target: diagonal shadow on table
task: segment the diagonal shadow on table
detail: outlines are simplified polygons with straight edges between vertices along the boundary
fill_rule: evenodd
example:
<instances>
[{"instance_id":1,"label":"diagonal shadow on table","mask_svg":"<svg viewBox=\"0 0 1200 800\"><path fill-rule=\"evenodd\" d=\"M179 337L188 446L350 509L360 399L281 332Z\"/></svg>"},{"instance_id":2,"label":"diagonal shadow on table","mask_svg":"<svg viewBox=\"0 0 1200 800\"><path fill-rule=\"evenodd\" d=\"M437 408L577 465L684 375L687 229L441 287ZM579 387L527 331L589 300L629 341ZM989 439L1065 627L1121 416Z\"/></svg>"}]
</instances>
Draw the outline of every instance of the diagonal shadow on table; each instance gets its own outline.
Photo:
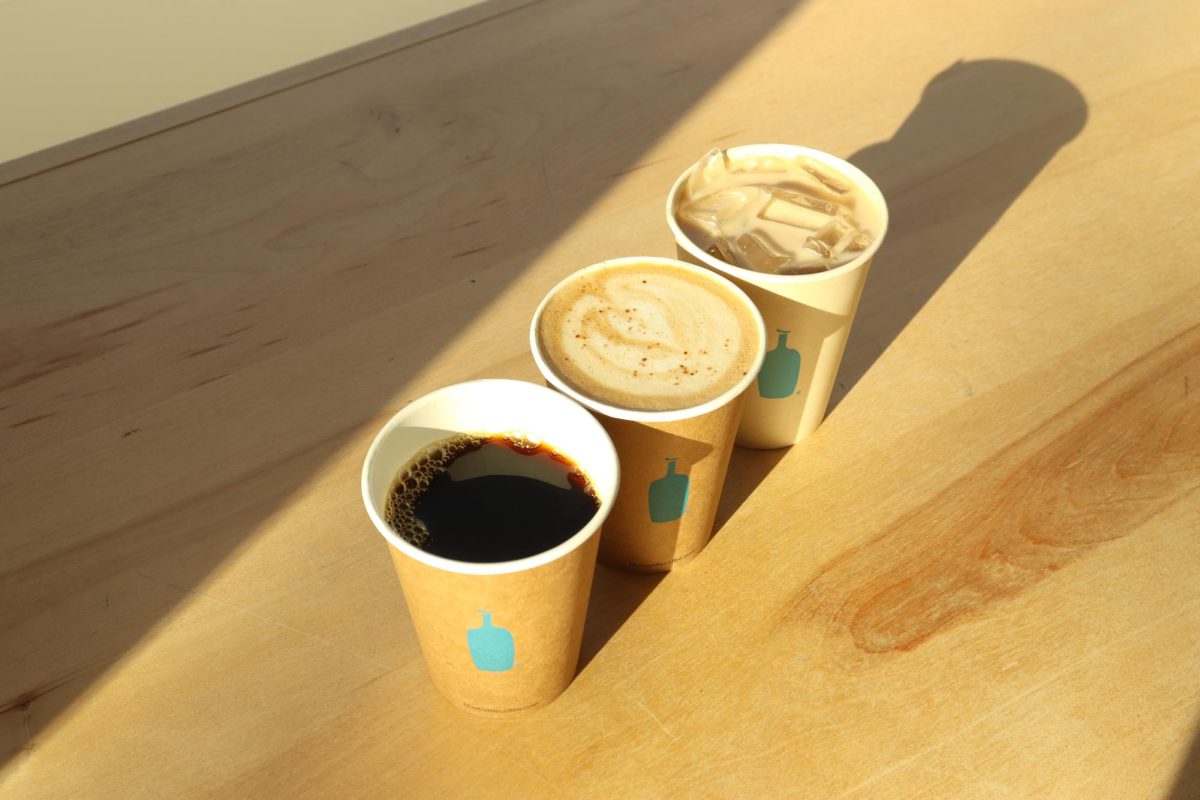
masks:
<instances>
[{"instance_id":1,"label":"diagonal shadow on table","mask_svg":"<svg viewBox=\"0 0 1200 800\"><path fill-rule=\"evenodd\" d=\"M307 704L327 690L305 666L324 652L386 674L400 657L420 660L387 559L359 504L355 480L318 486L327 513L314 519L285 519L286 535L255 535L347 448L377 426L391 405L442 382L480 376L470 362L446 365L444 351L605 193L634 170L659 171L663 189L696 152L644 163L646 151L801 2L767 0L749 14L740 5L704 0L681 5L619 0L578 0L532 5L0 188L0 257L6 289L0 295L0 429L5 437L0 482L7 522L0 538L0 762L37 751L55 720L110 671L135 670L135 681L185 682L201 675L189 667L123 661L152 632L169 636L198 625L220 630L224 658L238 636L255 636L249 657L290 678L287 701ZM600 575L592 599L602 615L588 637L585 664L654 587L656 580ZM292 617L323 597L325 581L337 581L344 607L324 613L343 622L316 631ZM254 579L217 581L253 546L272 553ZM621 245L613 239L597 244L597 261ZM165 624L185 609L192 612L188 627ZM735 119L714 140L742 135ZM494 333L523 343L523 330Z\"/></svg>"},{"instance_id":2,"label":"diagonal shadow on table","mask_svg":"<svg viewBox=\"0 0 1200 800\"><path fill-rule=\"evenodd\" d=\"M661 573L644 574L620 571L598 563L589 600L586 624L582 642L577 674L581 674L612 637L654 590L667 574Z\"/></svg>"},{"instance_id":3,"label":"diagonal shadow on table","mask_svg":"<svg viewBox=\"0 0 1200 800\"><path fill-rule=\"evenodd\" d=\"M848 159L873 178L887 199L890 216L887 238L873 261L830 402L830 414L1053 157L1084 128L1088 107L1080 90L1061 75L1034 64L1006 59L956 62L929 81L917 105L890 139L863 148ZM788 451L754 451L735 448L715 527L718 532Z\"/></svg>"},{"instance_id":4,"label":"diagonal shadow on table","mask_svg":"<svg viewBox=\"0 0 1200 800\"><path fill-rule=\"evenodd\" d=\"M1197 800L1200 796L1200 720L1198 720L1195 728L1191 745L1176 772L1171 791L1162 800Z\"/></svg>"},{"instance_id":5,"label":"diagonal shadow on table","mask_svg":"<svg viewBox=\"0 0 1200 800\"><path fill-rule=\"evenodd\" d=\"M1056 154L1083 130L1088 116L1087 103L1078 88L1060 74L1033 64L1006 59L957 62L931 79L915 109L888 141L870 145L848 158L874 179L888 200L890 216L888 237L875 257L849 339L830 406L831 411L852 388ZM1032 257L1030 253L1014 253L1015 258Z\"/></svg>"}]
</instances>

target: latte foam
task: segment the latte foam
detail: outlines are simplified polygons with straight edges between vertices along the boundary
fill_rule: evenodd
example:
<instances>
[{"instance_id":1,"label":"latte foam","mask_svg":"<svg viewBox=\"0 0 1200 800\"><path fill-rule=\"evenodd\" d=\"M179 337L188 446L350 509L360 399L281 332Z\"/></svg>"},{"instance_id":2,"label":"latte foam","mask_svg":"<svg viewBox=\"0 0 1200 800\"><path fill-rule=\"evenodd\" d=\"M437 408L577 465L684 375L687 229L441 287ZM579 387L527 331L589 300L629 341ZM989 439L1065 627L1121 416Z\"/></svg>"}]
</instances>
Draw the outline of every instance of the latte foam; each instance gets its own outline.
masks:
<instances>
[{"instance_id":1,"label":"latte foam","mask_svg":"<svg viewBox=\"0 0 1200 800\"><path fill-rule=\"evenodd\" d=\"M759 341L757 320L743 298L722 283L679 267L650 262L601 266L580 272L547 300L536 331L543 358L558 377L581 394L608 405L643 411L662 411L689 408L717 398L741 382L755 363Z\"/></svg>"}]
</instances>

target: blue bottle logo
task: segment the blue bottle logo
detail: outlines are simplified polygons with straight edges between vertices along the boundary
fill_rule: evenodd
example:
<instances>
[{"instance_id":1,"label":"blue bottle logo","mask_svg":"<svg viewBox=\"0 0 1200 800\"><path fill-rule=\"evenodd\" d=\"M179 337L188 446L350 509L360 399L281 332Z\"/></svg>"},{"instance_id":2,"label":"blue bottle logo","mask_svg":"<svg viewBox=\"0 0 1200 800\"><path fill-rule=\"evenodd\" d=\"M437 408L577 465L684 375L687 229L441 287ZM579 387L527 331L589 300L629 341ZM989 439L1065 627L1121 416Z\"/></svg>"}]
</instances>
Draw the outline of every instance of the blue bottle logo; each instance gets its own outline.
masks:
<instances>
[{"instance_id":1,"label":"blue bottle logo","mask_svg":"<svg viewBox=\"0 0 1200 800\"><path fill-rule=\"evenodd\" d=\"M772 399L791 397L796 388L800 371L801 357L798 351L787 346L788 330L776 329L778 337L776 346L766 354L757 379L758 390L761 397Z\"/></svg>"},{"instance_id":2,"label":"blue bottle logo","mask_svg":"<svg viewBox=\"0 0 1200 800\"><path fill-rule=\"evenodd\" d=\"M500 672L511 670L514 666L515 652L513 636L507 629L493 626L491 620L492 612L480 611L483 621L482 626L467 630L467 641L472 660L476 668L483 671Z\"/></svg>"},{"instance_id":3,"label":"blue bottle logo","mask_svg":"<svg viewBox=\"0 0 1200 800\"><path fill-rule=\"evenodd\" d=\"M690 486L689 475L675 472L678 458L667 458L667 470L665 475L652 482L649 487L649 514L652 522L669 522L680 518L686 510Z\"/></svg>"}]
</instances>

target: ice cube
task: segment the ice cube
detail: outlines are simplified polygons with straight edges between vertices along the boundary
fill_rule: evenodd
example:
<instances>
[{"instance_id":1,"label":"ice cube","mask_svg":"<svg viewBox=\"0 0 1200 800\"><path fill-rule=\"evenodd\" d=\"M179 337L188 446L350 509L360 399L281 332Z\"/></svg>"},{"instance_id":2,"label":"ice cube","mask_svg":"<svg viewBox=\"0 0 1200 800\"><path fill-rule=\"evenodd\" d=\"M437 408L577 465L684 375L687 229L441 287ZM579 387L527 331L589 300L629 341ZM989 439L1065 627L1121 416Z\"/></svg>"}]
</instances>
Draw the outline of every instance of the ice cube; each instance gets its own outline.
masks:
<instances>
[{"instance_id":1,"label":"ice cube","mask_svg":"<svg viewBox=\"0 0 1200 800\"><path fill-rule=\"evenodd\" d=\"M794 172L795 168L791 160L782 157L767 155L747 157L729 160L729 170L734 173L787 173Z\"/></svg>"},{"instance_id":2,"label":"ice cube","mask_svg":"<svg viewBox=\"0 0 1200 800\"><path fill-rule=\"evenodd\" d=\"M810 262L800 262L792 261L777 270L777 274L792 275L812 274L826 271L830 268L825 262L819 260Z\"/></svg>"},{"instance_id":3,"label":"ice cube","mask_svg":"<svg viewBox=\"0 0 1200 800\"><path fill-rule=\"evenodd\" d=\"M828 216L844 216L850 214L850 209L837 203L797 191L784 188L774 187L770 191L774 197L807 208L821 212Z\"/></svg>"},{"instance_id":4,"label":"ice cube","mask_svg":"<svg viewBox=\"0 0 1200 800\"><path fill-rule=\"evenodd\" d=\"M872 243L872 238L863 232L858 232L852 239L845 249L850 252L858 252L866 249Z\"/></svg>"},{"instance_id":5,"label":"ice cube","mask_svg":"<svg viewBox=\"0 0 1200 800\"><path fill-rule=\"evenodd\" d=\"M740 218L751 219L760 213L762 209L771 199L771 194L761 187L753 186L745 186L724 189L698 198L689 198L677 211L678 218L699 228L711 236L721 235L724 229L735 220Z\"/></svg>"},{"instance_id":6,"label":"ice cube","mask_svg":"<svg viewBox=\"0 0 1200 800\"><path fill-rule=\"evenodd\" d=\"M728 157L725 151L717 147L710 151L698 162L688 179L686 187L688 196L697 198L718 188L717 183L729 173L730 165Z\"/></svg>"},{"instance_id":7,"label":"ice cube","mask_svg":"<svg viewBox=\"0 0 1200 800\"><path fill-rule=\"evenodd\" d=\"M803 246L806 249L816 253L822 257L827 258L832 256L831 248L823 241L812 235L807 237Z\"/></svg>"},{"instance_id":8,"label":"ice cube","mask_svg":"<svg viewBox=\"0 0 1200 800\"><path fill-rule=\"evenodd\" d=\"M684 205L677 210L676 215L686 230L689 225L697 229L697 232L706 237L717 236L719 232L714 215L705 209L695 209L689 205ZM691 231L687 232L695 238Z\"/></svg>"},{"instance_id":9,"label":"ice cube","mask_svg":"<svg viewBox=\"0 0 1200 800\"><path fill-rule=\"evenodd\" d=\"M789 263L790 257L765 236L753 233L744 233L732 241L732 249L738 265L760 272L774 273L781 267Z\"/></svg>"},{"instance_id":10,"label":"ice cube","mask_svg":"<svg viewBox=\"0 0 1200 800\"><path fill-rule=\"evenodd\" d=\"M839 195L848 194L851 190L851 186L843 179L833 174L821 165L810 159L801 157L797 160L800 167L819 181L827 188Z\"/></svg>"},{"instance_id":11,"label":"ice cube","mask_svg":"<svg viewBox=\"0 0 1200 800\"><path fill-rule=\"evenodd\" d=\"M706 252L710 255L731 265L737 265L737 260L727 241L722 238L718 237L706 248Z\"/></svg>"},{"instance_id":12,"label":"ice cube","mask_svg":"<svg viewBox=\"0 0 1200 800\"><path fill-rule=\"evenodd\" d=\"M835 216L844 212L840 206L822 199L800 191L775 187L770 190L771 198L759 215L763 219L813 231L822 228Z\"/></svg>"},{"instance_id":13,"label":"ice cube","mask_svg":"<svg viewBox=\"0 0 1200 800\"><path fill-rule=\"evenodd\" d=\"M859 232L852 224L843 218L836 217L831 219L828 223L814 233L811 237L826 245L833 255L841 254L851 243Z\"/></svg>"}]
</instances>

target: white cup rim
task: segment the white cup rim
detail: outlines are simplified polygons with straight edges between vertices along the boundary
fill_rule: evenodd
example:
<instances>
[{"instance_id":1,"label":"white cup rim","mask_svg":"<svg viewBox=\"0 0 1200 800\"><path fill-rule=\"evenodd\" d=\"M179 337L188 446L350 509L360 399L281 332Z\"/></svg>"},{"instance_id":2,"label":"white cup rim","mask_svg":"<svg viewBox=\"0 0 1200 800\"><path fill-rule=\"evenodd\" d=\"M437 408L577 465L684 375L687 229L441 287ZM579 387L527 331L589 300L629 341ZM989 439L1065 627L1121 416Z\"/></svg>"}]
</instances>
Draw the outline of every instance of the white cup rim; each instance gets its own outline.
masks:
<instances>
[{"instance_id":1,"label":"white cup rim","mask_svg":"<svg viewBox=\"0 0 1200 800\"><path fill-rule=\"evenodd\" d=\"M587 408L611 418L640 422L671 422L698 417L722 407L737 397L755 380L765 358L766 346L766 330L761 314L753 302L743 290L727 278L708 269L674 259L649 256L632 256L604 260L579 269L565 277L547 292L534 313L530 328L530 348L539 370L545 379L557 389ZM750 312L756 328L758 343L755 357L744 376L732 387L709 401L680 409L652 411L631 409L598 401L576 390L553 370L541 352L538 334L539 322L550 299L566 285L583 273L612 267L645 264L682 268L705 279L716 281L731 291Z\"/></svg>"},{"instance_id":2,"label":"white cup rim","mask_svg":"<svg viewBox=\"0 0 1200 800\"><path fill-rule=\"evenodd\" d=\"M793 275L760 272L729 264L712 256L694 243L680 228L674 214L678 197L686 181L699 162L693 163L674 181L666 199L665 211L668 226L676 242L701 263L755 285L766 286L822 282L853 270L870 261L883 242L888 228L889 213L884 195L872 179L854 165L827 152L804 146L778 143L736 145L725 150L732 156L745 155L747 150L762 154L792 156L803 155L831 166L851 178L877 206L881 222L879 230L868 247L854 259L825 272Z\"/></svg>"},{"instance_id":3,"label":"white cup rim","mask_svg":"<svg viewBox=\"0 0 1200 800\"><path fill-rule=\"evenodd\" d=\"M442 387L419 397L395 413L375 436L364 459L360 482L363 500L368 514L378 531L390 545L412 559L442 571L474 575L500 575L527 571L560 559L583 545L601 526L607 518L615 501L620 481L620 469L615 447L607 433L597 420L575 401L543 386L531 382L507 379L479 379ZM600 497L600 507L588 523L565 541L549 549L525 558L502 562L465 562L438 556L420 549L403 539L387 523L376 508L371 495L369 478L380 447L393 430L400 427L420 409L439 402L450 393L476 390L485 393L502 384L510 387L519 386L521 391L544 393L548 402L566 404L567 413L578 413L580 426L592 426L606 446L606 454L611 460L613 471L613 486ZM575 454L567 453L592 481L587 464L575 458ZM494 434L498 431L479 431Z\"/></svg>"}]
</instances>

